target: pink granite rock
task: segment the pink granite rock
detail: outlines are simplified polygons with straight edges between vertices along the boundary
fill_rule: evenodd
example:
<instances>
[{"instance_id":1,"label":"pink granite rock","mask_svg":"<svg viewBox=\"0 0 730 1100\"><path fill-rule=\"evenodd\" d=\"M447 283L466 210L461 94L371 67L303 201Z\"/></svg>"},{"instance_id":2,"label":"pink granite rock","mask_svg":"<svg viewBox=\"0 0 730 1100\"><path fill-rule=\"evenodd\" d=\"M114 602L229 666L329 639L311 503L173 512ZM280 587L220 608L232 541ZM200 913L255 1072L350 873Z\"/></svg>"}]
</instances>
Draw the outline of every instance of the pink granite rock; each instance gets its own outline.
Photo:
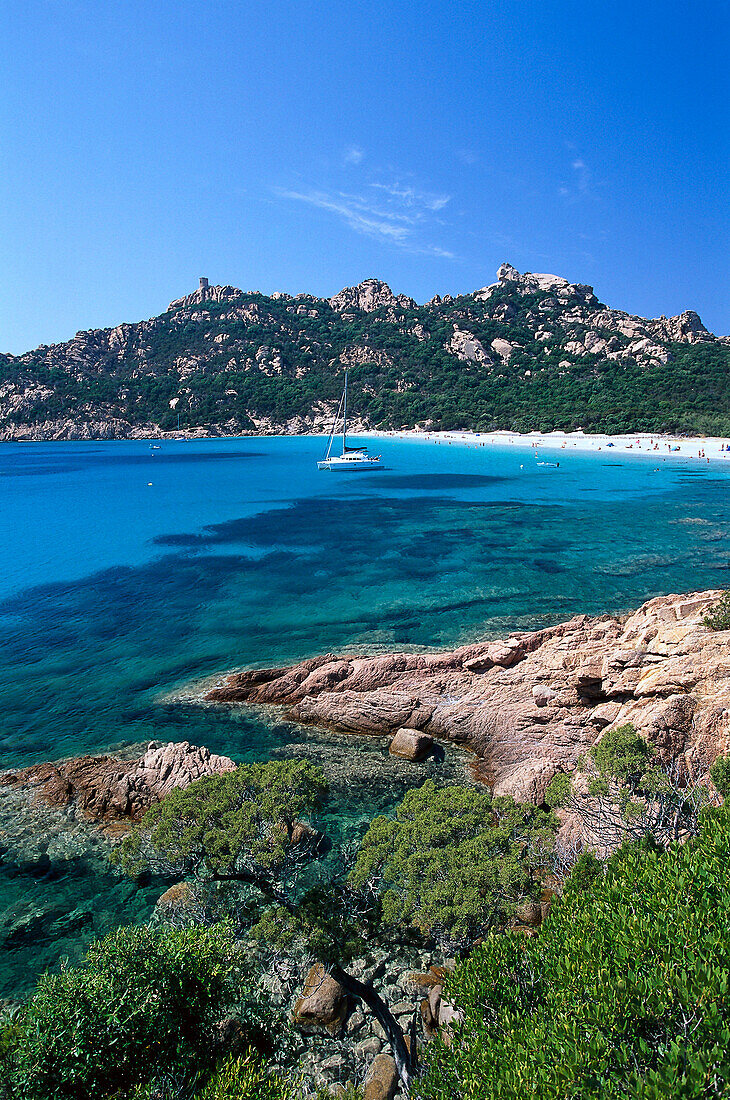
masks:
<instances>
[{"instance_id":1,"label":"pink granite rock","mask_svg":"<svg viewBox=\"0 0 730 1100\"><path fill-rule=\"evenodd\" d=\"M390 755L398 756L413 761L419 761L424 759L432 752L434 741L432 736L413 729L400 728L396 733L389 746Z\"/></svg>"},{"instance_id":2,"label":"pink granite rock","mask_svg":"<svg viewBox=\"0 0 730 1100\"><path fill-rule=\"evenodd\" d=\"M130 822L139 819L151 805L161 800L175 787L186 787L201 777L235 770L236 765L229 758L212 754L208 749L181 742L160 746L152 744L139 760L123 761L110 756L88 756L57 763L46 763L0 774L0 785L33 788L37 796L52 805L63 806L74 802L87 819L98 822Z\"/></svg>"},{"instance_id":3,"label":"pink granite rock","mask_svg":"<svg viewBox=\"0 0 730 1100\"><path fill-rule=\"evenodd\" d=\"M514 634L502 642L483 641L440 653L338 657L331 654L286 669L232 674L206 699L221 703L274 703L285 707L290 718L347 732L393 736L403 727L462 744L475 753L474 771L498 793L539 802L555 770L571 770L606 728L630 721L655 746L661 758L686 774L705 773L718 753L730 749L730 650L727 633L709 631L702 616L722 594L718 591L657 597L627 617L579 617L535 632Z\"/></svg>"}]
</instances>

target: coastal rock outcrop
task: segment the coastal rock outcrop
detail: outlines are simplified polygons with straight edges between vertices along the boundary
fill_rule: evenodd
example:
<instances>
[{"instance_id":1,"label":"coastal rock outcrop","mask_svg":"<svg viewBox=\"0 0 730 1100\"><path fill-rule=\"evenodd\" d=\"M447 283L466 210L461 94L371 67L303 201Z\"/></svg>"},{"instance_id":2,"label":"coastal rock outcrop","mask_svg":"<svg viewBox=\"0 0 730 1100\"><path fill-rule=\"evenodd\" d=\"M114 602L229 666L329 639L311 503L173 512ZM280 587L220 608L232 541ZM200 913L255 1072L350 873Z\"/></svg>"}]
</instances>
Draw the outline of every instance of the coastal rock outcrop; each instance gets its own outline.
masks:
<instances>
[{"instance_id":1,"label":"coastal rock outcrop","mask_svg":"<svg viewBox=\"0 0 730 1100\"><path fill-rule=\"evenodd\" d=\"M717 754L730 748L730 660L727 632L713 632L704 625L703 616L721 594L714 590L685 595L667 595L650 600L630 616L581 617L531 633L515 633L505 640L477 642L449 652L380 654L369 657L325 655L288 668L251 670L232 674L205 695L206 702L281 705L292 719L351 733L393 735L403 728L460 744L474 752L474 772L498 793L540 803L556 770L570 770L607 727L631 721L681 777L705 774Z\"/></svg>"},{"instance_id":2,"label":"coastal rock outcrop","mask_svg":"<svg viewBox=\"0 0 730 1100\"><path fill-rule=\"evenodd\" d=\"M228 301L234 301L240 299L243 293L240 289L230 286L209 285L205 279L205 285L201 285L193 292L169 303L167 312L179 309L187 309L206 302L218 303Z\"/></svg>"},{"instance_id":3,"label":"coastal rock outcrop","mask_svg":"<svg viewBox=\"0 0 730 1100\"><path fill-rule=\"evenodd\" d=\"M592 287L582 284L571 284L566 278L546 273L521 273L510 264L505 262L497 270L497 282L476 292L475 297L483 299L489 298L495 290L508 286L520 294L524 295L542 291L553 291L560 297L579 296L589 302L596 301Z\"/></svg>"},{"instance_id":4,"label":"coastal rock outcrop","mask_svg":"<svg viewBox=\"0 0 730 1100\"><path fill-rule=\"evenodd\" d=\"M691 343L710 341L713 336L707 329L696 312L692 310L685 310L681 314L668 318L662 316L656 320L648 322L655 335L660 339Z\"/></svg>"},{"instance_id":5,"label":"coastal rock outcrop","mask_svg":"<svg viewBox=\"0 0 730 1100\"><path fill-rule=\"evenodd\" d=\"M492 363L492 360L477 337L466 331L461 330L458 325L454 325L454 332L448 344L445 345L446 350L453 352L462 362Z\"/></svg>"},{"instance_id":6,"label":"coastal rock outcrop","mask_svg":"<svg viewBox=\"0 0 730 1100\"><path fill-rule=\"evenodd\" d=\"M202 776L224 773L235 769L236 765L229 758L213 754L205 747L192 746L188 742L172 743L165 745L151 743L146 752L136 760L122 760L112 756L87 756L56 763L48 762L0 774L0 786L32 790L39 799L52 806L63 807L73 803L86 820L100 823L131 822L139 819L150 806L161 800L175 787L185 787Z\"/></svg>"}]
</instances>

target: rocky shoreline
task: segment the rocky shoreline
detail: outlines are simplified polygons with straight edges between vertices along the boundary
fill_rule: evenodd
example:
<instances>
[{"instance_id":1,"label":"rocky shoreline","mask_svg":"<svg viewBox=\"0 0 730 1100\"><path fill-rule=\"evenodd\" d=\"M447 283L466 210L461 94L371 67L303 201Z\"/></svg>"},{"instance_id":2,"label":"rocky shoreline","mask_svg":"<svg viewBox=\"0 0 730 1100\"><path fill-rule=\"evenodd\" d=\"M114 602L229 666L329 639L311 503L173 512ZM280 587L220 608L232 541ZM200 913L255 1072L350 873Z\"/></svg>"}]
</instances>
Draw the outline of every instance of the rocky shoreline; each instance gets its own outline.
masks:
<instances>
[{"instance_id":1,"label":"rocky shoreline","mask_svg":"<svg viewBox=\"0 0 730 1100\"><path fill-rule=\"evenodd\" d=\"M115 756L86 756L58 762L46 762L25 768L0 773L0 786L28 792L47 805L59 808L72 807L84 821L126 828L140 819L149 807L162 799L175 787L186 787L201 777L235 770L236 766L230 758L213 754L205 747L192 746L187 741L163 746L153 741L138 759L125 760Z\"/></svg>"},{"instance_id":2,"label":"rocky shoreline","mask_svg":"<svg viewBox=\"0 0 730 1100\"><path fill-rule=\"evenodd\" d=\"M309 418L299 418L279 423L270 419L262 419L258 427L247 427L237 422L220 427L198 428L163 431L157 424L135 425L128 421L114 418L83 421L64 418L49 420L34 425L10 424L0 427L0 442L101 442L133 440L186 441L209 439L230 439L244 437L261 437L273 435L327 435L333 414L328 410L325 416ZM353 431L367 432L371 429L363 422L354 422Z\"/></svg>"},{"instance_id":3,"label":"rocky shoreline","mask_svg":"<svg viewBox=\"0 0 730 1100\"><path fill-rule=\"evenodd\" d=\"M371 656L324 654L292 666L234 671L184 695L187 705L283 708L285 719L339 733L391 738L391 755L414 763L438 751L438 742L453 743L470 754L473 776L499 794L541 804L547 786L557 771L573 771L580 756L610 727L630 721L650 743L663 763L674 767L680 779L704 775L717 755L730 749L730 664L726 632L709 630L703 618L722 594L719 590L656 597L628 616L576 616L566 622L532 632L513 632L506 639L477 642L453 650L419 653L381 653ZM201 776L235 769L233 760L185 742L163 746L153 743L135 760L96 755L0 773L0 787L31 791L50 806L66 807L73 803L82 819L120 828L132 823L174 786L186 786Z\"/></svg>"},{"instance_id":4,"label":"rocky shoreline","mask_svg":"<svg viewBox=\"0 0 730 1100\"><path fill-rule=\"evenodd\" d=\"M720 590L657 597L627 616L575 617L564 623L534 632L513 632L505 640L474 643L449 652L363 656L323 655L286 668L258 669L230 673L202 697L207 704L279 706L289 719L345 732L384 736L405 729L458 744L474 753L474 774L499 794L541 804L547 786L557 771L569 771L606 728L630 721L655 748L663 763L674 766L680 777L704 775L715 757L730 746L730 666L726 632L712 632L702 620L721 594Z\"/></svg>"},{"instance_id":5,"label":"rocky shoreline","mask_svg":"<svg viewBox=\"0 0 730 1100\"><path fill-rule=\"evenodd\" d=\"M513 632L505 640L476 642L453 651L363 656L325 654L289 667L233 672L185 699L191 705L285 708L288 719L341 733L389 738L392 766L413 769L413 783L443 741L470 751L473 776L499 793L540 804L555 772L570 771L607 728L631 721L680 778L702 779L718 753L730 748L730 660L727 631L711 631L703 620L722 592L713 590L654 598L628 616L579 617L536 632ZM184 742L165 746L152 743L137 757L91 756L0 773L0 840L5 858L38 874L81 859L102 869L111 848L149 806L204 775L222 774L237 767L231 759ZM389 1096L396 1095L395 1066L379 1023L347 999L334 980L282 955L273 960L259 943L241 941L252 973L276 1017L295 1023L282 1057L307 1079L334 1091L340 1082L370 1082L373 1098L385 1080ZM445 961L405 943L387 949L375 943L353 966L355 977L375 981L397 1020L406 1025L415 1013L427 1038L446 1023L452 1008L440 1000ZM66 913L62 907L27 906L1 932L6 947L46 937L81 935L91 919L88 903ZM185 924L200 909L193 886L178 882L160 895L151 920ZM541 913L519 915L523 924L539 923ZM576 823L564 817L563 837L572 836Z\"/></svg>"},{"instance_id":6,"label":"rocky shoreline","mask_svg":"<svg viewBox=\"0 0 730 1100\"><path fill-rule=\"evenodd\" d=\"M13 443L44 442L105 442L144 441L171 442L288 436L319 437L328 435L335 410L328 406L323 412L278 421L272 418L258 418L254 427L233 421L221 426L201 427L164 431L155 423L135 425L120 418L80 420L64 417L31 425L9 424L0 427L0 442ZM669 457L693 458L693 452L676 453L676 448L696 442L709 450L711 459L726 458L726 448L730 453L730 438L696 433L677 433L637 431L607 434L600 431L552 432L521 432L503 429L479 432L468 430L441 431L416 427L387 430L378 429L364 417L348 420L351 433L381 438L408 439L426 443L502 446L509 444L531 447L537 444L551 449L568 447L591 451L609 447L619 448L624 456L626 451L647 455L656 441L662 459Z\"/></svg>"}]
</instances>

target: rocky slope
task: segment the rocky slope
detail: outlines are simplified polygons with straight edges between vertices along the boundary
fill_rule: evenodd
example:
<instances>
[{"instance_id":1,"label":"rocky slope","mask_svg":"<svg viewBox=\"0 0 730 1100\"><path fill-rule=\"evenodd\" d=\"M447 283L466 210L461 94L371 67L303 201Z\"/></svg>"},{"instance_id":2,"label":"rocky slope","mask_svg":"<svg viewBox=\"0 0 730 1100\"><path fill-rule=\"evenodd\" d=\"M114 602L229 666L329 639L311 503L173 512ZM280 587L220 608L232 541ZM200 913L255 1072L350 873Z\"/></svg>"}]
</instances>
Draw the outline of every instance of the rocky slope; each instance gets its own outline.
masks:
<instances>
[{"instance_id":1,"label":"rocky slope","mask_svg":"<svg viewBox=\"0 0 730 1100\"><path fill-rule=\"evenodd\" d=\"M550 274L523 274L503 263L495 283L468 295L437 297L423 306L372 278L324 300L308 295L245 293L233 286L205 286L175 301L158 317L109 329L82 331L66 343L40 347L20 356L0 355L0 439L106 439L152 435L179 428L186 433L217 434L312 431L326 428L339 398L344 367L352 368L361 427L409 427L418 424L446 428L605 428L609 430L730 430L730 341L712 336L691 309L674 318L644 319L604 307L590 287Z\"/></svg>"},{"instance_id":2,"label":"rocky slope","mask_svg":"<svg viewBox=\"0 0 730 1100\"><path fill-rule=\"evenodd\" d=\"M513 633L506 640L475 643L450 652L411 655L398 653L365 657L320 656L292 667L233 673L205 696L207 703L283 705L292 719L364 734L389 735L405 727L464 745L475 754L474 771L500 794L509 794L520 800L542 802L546 787L557 770L574 770L577 761L608 727L631 721L666 763L674 763L680 776L703 776L718 753L730 749L730 657L727 632L711 632L701 620L720 594L713 591L654 598L626 618L577 616L565 623L532 633Z\"/></svg>"}]
</instances>

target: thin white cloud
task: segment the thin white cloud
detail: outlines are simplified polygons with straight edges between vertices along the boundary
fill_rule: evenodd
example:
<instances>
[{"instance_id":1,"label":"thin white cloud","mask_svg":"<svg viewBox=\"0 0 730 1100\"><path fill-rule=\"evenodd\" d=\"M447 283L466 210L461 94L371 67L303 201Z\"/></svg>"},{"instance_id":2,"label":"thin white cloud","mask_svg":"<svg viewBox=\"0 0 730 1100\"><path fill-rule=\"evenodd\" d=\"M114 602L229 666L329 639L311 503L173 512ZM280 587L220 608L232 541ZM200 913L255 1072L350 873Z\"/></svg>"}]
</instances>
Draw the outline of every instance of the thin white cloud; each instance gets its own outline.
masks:
<instances>
[{"instance_id":1,"label":"thin white cloud","mask_svg":"<svg viewBox=\"0 0 730 1100\"><path fill-rule=\"evenodd\" d=\"M352 229L365 234L398 242L404 241L409 232L406 226L396 224L392 221L370 216L363 204L353 197L341 196L332 196L320 191L311 191L299 192L276 188L276 193L282 198L298 201L341 216Z\"/></svg>"},{"instance_id":2,"label":"thin white cloud","mask_svg":"<svg viewBox=\"0 0 730 1100\"><path fill-rule=\"evenodd\" d=\"M418 209L420 208L435 212L443 208L450 201L451 195L440 195L420 190L410 186L397 184L371 183L371 187L382 191L408 208Z\"/></svg>"},{"instance_id":3,"label":"thin white cloud","mask_svg":"<svg viewBox=\"0 0 730 1100\"><path fill-rule=\"evenodd\" d=\"M363 161L365 154L363 149L358 146L352 145L346 151L343 159L346 166L357 166Z\"/></svg>"},{"instance_id":4,"label":"thin white cloud","mask_svg":"<svg viewBox=\"0 0 730 1100\"><path fill-rule=\"evenodd\" d=\"M456 255L455 253L437 246L430 246L423 250L425 254L434 255L443 258L452 259L456 259Z\"/></svg>"},{"instance_id":5,"label":"thin white cloud","mask_svg":"<svg viewBox=\"0 0 730 1100\"><path fill-rule=\"evenodd\" d=\"M429 225L443 224L437 216L450 201L451 196L422 189L397 179L392 181L373 181L367 184L363 191L356 193L318 188L275 188L274 192L280 199L301 203L327 212L340 218L353 231L396 246L411 253L451 259L456 258L452 251L424 241L423 234Z\"/></svg>"},{"instance_id":6,"label":"thin white cloud","mask_svg":"<svg viewBox=\"0 0 730 1100\"><path fill-rule=\"evenodd\" d=\"M572 162L572 169L576 172L577 180L577 186L578 190L581 195L588 195L591 190L591 173L585 162L581 159L577 159Z\"/></svg>"},{"instance_id":7,"label":"thin white cloud","mask_svg":"<svg viewBox=\"0 0 730 1100\"><path fill-rule=\"evenodd\" d=\"M580 157L576 157L570 161L571 179L563 183L558 189L558 195L570 202L588 198L595 198L592 173L587 163Z\"/></svg>"}]
</instances>

